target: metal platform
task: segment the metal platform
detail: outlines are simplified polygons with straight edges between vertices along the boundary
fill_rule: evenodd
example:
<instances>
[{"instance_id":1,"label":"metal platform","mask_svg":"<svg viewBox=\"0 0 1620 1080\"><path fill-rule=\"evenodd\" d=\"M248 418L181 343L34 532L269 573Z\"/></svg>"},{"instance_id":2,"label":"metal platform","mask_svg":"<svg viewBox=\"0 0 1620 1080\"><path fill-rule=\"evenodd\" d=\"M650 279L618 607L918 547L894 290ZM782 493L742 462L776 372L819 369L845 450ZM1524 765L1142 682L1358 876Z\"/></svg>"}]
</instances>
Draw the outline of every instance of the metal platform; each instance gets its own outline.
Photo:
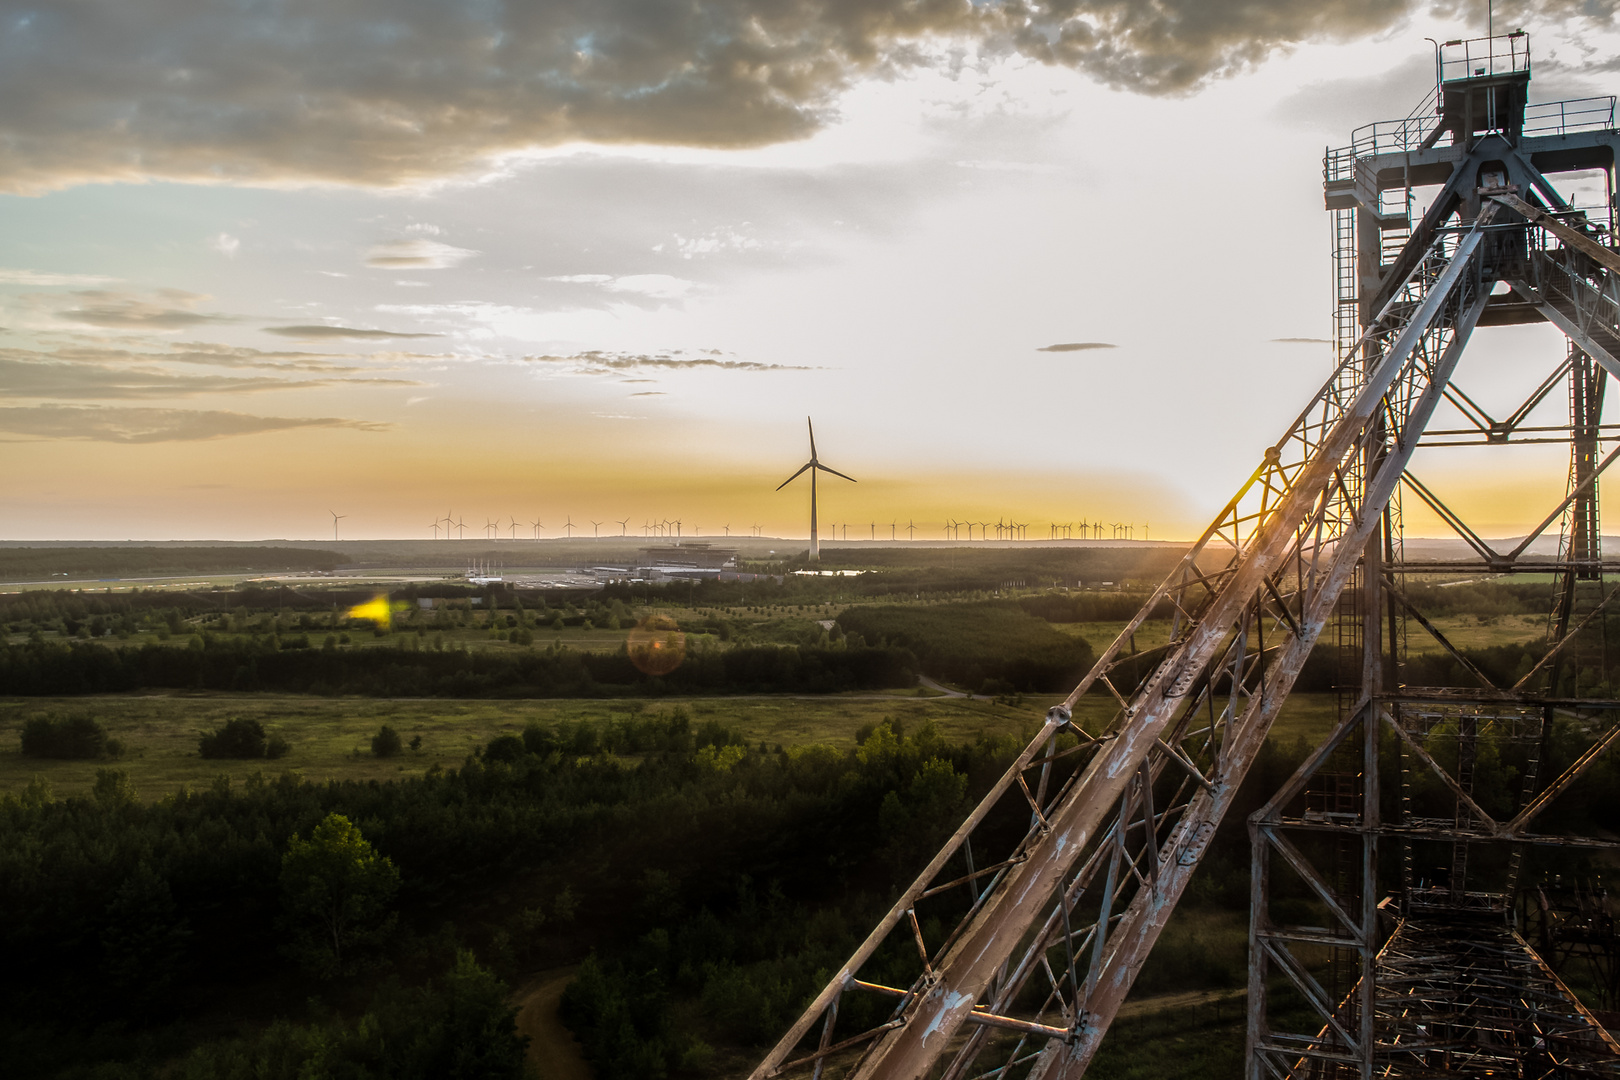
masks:
<instances>
[{"instance_id":1,"label":"metal platform","mask_svg":"<svg viewBox=\"0 0 1620 1080\"><path fill-rule=\"evenodd\" d=\"M1582 1077L1620 1077L1620 1046L1519 934L1509 928L1500 914L1470 915L1447 906L1441 910L1400 920L1376 958L1376 1010L1375 1076L1392 1080L1440 1077L1511 1077L1529 1080ZM1290 1074L1328 1080L1361 1076L1359 1062L1334 1054L1330 1032L1326 1029L1304 1049L1268 1045L1261 1052L1292 1059Z\"/></svg>"}]
</instances>

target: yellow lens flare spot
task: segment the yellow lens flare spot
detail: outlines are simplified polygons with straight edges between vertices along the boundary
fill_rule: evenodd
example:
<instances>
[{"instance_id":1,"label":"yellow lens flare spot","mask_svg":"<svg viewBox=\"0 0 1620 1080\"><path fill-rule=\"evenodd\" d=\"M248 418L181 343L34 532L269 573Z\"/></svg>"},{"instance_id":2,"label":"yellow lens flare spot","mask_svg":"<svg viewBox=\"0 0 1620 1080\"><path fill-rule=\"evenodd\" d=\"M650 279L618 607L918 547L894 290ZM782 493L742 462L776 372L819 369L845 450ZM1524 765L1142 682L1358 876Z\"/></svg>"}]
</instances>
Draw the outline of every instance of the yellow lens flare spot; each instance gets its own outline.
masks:
<instances>
[{"instance_id":1,"label":"yellow lens flare spot","mask_svg":"<svg viewBox=\"0 0 1620 1080\"><path fill-rule=\"evenodd\" d=\"M346 616L353 619L363 619L371 621L380 626L391 624L393 607L400 605L390 605L387 595L379 595L373 599L351 607Z\"/></svg>"},{"instance_id":2,"label":"yellow lens flare spot","mask_svg":"<svg viewBox=\"0 0 1620 1080\"><path fill-rule=\"evenodd\" d=\"M678 630L678 625L673 618L663 615L653 615L643 620L629 633L626 645L630 661L643 673L653 676L666 675L675 670L684 661L686 650L685 635Z\"/></svg>"}]
</instances>

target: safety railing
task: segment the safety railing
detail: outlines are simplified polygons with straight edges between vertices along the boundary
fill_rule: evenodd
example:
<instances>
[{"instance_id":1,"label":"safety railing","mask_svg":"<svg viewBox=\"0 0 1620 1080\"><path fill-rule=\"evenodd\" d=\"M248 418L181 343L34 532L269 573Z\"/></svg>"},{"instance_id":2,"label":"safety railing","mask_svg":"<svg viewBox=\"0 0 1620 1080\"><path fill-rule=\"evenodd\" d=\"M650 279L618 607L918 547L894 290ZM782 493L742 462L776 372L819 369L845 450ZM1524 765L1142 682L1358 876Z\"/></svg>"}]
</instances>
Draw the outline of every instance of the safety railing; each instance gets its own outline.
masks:
<instances>
[{"instance_id":1,"label":"safety railing","mask_svg":"<svg viewBox=\"0 0 1620 1080\"><path fill-rule=\"evenodd\" d=\"M1324 159L1324 179L1328 181L1351 178L1356 159L1381 154L1418 150L1429 137L1440 120L1436 89L1408 117L1369 124L1353 130L1350 145L1328 149ZM1616 96L1610 95L1532 104L1525 108L1522 134L1529 136L1546 136L1616 129Z\"/></svg>"},{"instance_id":2,"label":"safety railing","mask_svg":"<svg viewBox=\"0 0 1620 1080\"><path fill-rule=\"evenodd\" d=\"M1326 180L1349 178L1355 158L1381 153L1417 149L1433 130L1439 119L1439 92L1436 86L1405 118L1381 121L1359 127L1352 132L1352 143L1347 146L1328 150L1324 171Z\"/></svg>"},{"instance_id":3,"label":"safety railing","mask_svg":"<svg viewBox=\"0 0 1620 1080\"><path fill-rule=\"evenodd\" d=\"M1616 96L1610 95L1528 105L1524 114L1523 135L1549 135L1598 130L1606 130L1615 128Z\"/></svg>"},{"instance_id":4,"label":"safety railing","mask_svg":"<svg viewBox=\"0 0 1620 1080\"><path fill-rule=\"evenodd\" d=\"M1440 51L1440 80L1442 84L1469 79L1530 72L1529 37L1521 31L1509 35L1449 41L1442 45Z\"/></svg>"}]
</instances>

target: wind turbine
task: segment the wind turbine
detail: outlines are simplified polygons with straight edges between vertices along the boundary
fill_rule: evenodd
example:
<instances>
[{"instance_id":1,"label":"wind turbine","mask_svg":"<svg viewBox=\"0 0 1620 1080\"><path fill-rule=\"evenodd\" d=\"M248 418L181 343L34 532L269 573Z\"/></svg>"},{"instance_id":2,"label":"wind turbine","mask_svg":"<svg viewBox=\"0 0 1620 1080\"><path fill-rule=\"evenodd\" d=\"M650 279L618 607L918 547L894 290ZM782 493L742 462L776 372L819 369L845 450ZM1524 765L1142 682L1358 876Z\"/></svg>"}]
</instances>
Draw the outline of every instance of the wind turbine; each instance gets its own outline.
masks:
<instances>
[{"instance_id":1,"label":"wind turbine","mask_svg":"<svg viewBox=\"0 0 1620 1080\"><path fill-rule=\"evenodd\" d=\"M621 537L627 536L627 527L629 519L618 520L617 523L621 524Z\"/></svg>"},{"instance_id":2,"label":"wind turbine","mask_svg":"<svg viewBox=\"0 0 1620 1080\"><path fill-rule=\"evenodd\" d=\"M466 525L464 520L458 519L455 523L455 527L458 531L458 539L464 539Z\"/></svg>"},{"instance_id":3,"label":"wind turbine","mask_svg":"<svg viewBox=\"0 0 1620 1080\"><path fill-rule=\"evenodd\" d=\"M530 522L534 539L539 540L539 531L543 524L539 519Z\"/></svg>"},{"instance_id":4,"label":"wind turbine","mask_svg":"<svg viewBox=\"0 0 1620 1080\"><path fill-rule=\"evenodd\" d=\"M510 537L515 543L516 529L518 522L513 514L510 518Z\"/></svg>"},{"instance_id":5,"label":"wind turbine","mask_svg":"<svg viewBox=\"0 0 1620 1080\"><path fill-rule=\"evenodd\" d=\"M572 531L576 526L573 525L571 521L571 514L567 516L564 528L567 536L570 540Z\"/></svg>"},{"instance_id":6,"label":"wind turbine","mask_svg":"<svg viewBox=\"0 0 1620 1080\"><path fill-rule=\"evenodd\" d=\"M430 527L433 531L433 538L437 541L440 526L440 522L436 520L432 523Z\"/></svg>"},{"instance_id":7,"label":"wind turbine","mask_svg":"<svg viewBox=\"0 0 1620 1080\"><path fill-rule=\"evenodd\" d=\"M593 538L599 539L599 527L602 522L596 521L592 521L593 529Z\"/></svg>"},{"instance_id":8,"label":"wind turbine","mask_svg":"<svg viewBox=\"0 0 1620 1080\"><path fill-rule=\"evenodd\" d=\"M338 531L338 522L349 515L339 515L329 510L333 519L334 529L334 541L339 540Z\"/></svg>"},{"instance_id":9,"label":"wind turbine","mask_svg":"<svg viewBox=\"0 0 1620 1080\"><path fill-rule=\"evenodd\" d=\"M908 541L914 541L915 526L913 519L908 519Z\"/></svg>"},{"instance_id":10,"label":"wind turbine","mask_svg":"<svg viewBox=\"0 0 1620 1080\"><path fill-rule=\"evenodd\" d=\"M809 461L775 489L779 491L808 470L811 476L811 507L809 560L819 560L819 540L817 522L817 496L816 471L827 472L852 482L856 482L853 478L819 463L816 452L813 433L813 423L807 418L811 454Z\"/></svg>"},{"instance_id":11,"label":"wind turbine","mask_svg":"<svg viewBox=\"0 0 1620 1080\"><path fill-rule=\"evenodd\" d=\"M498 539L498 521L494 520L487 520L485 528L487 536L491 539Z\"/></svg>"},{"instance_id":12,"label":"wind turbine","mask_svg":"<svg viewBox=\"0 0 1620 1080\"><path fill-rule=\"evenodd\" d=\"M726 538L729 539L729 523L725 525L724 524L723 528Z\"/></svg>"}]
</instances>

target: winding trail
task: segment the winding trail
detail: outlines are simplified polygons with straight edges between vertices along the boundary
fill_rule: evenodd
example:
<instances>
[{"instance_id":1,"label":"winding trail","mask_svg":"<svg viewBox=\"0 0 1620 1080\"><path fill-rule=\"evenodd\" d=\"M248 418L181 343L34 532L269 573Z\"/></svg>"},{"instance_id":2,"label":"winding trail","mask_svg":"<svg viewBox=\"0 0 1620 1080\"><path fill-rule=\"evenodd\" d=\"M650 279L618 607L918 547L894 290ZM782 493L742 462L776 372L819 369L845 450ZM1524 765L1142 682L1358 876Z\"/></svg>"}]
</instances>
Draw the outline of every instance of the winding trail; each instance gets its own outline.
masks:
<instances>
[{"instance_id":1,"label":"winding trail","mask_svg":"<svg viewBox=\"0 0 1620 1080\"><path fill-rule=\"evenodd\" d=\"M527 1058L545 1080L593 1080L592 1073L579 1045L558 1014L561 995L578 971L577 965L540 973L515 996L519 1008L516 1024L519 1033L528 1037Z\"/></svg>"},{"instance_id":2,"label":"winding trail","mask_svg":"<svg viewBox=\"0 0 1620 1080\"><path fill-rule=\"evenodd\" d=\"M952 690L933 679L924 675L918 675L919 682L923 687L936 692L947 698L964 699L971 699L973 695Z\"/></svg>"}]
</instances>

